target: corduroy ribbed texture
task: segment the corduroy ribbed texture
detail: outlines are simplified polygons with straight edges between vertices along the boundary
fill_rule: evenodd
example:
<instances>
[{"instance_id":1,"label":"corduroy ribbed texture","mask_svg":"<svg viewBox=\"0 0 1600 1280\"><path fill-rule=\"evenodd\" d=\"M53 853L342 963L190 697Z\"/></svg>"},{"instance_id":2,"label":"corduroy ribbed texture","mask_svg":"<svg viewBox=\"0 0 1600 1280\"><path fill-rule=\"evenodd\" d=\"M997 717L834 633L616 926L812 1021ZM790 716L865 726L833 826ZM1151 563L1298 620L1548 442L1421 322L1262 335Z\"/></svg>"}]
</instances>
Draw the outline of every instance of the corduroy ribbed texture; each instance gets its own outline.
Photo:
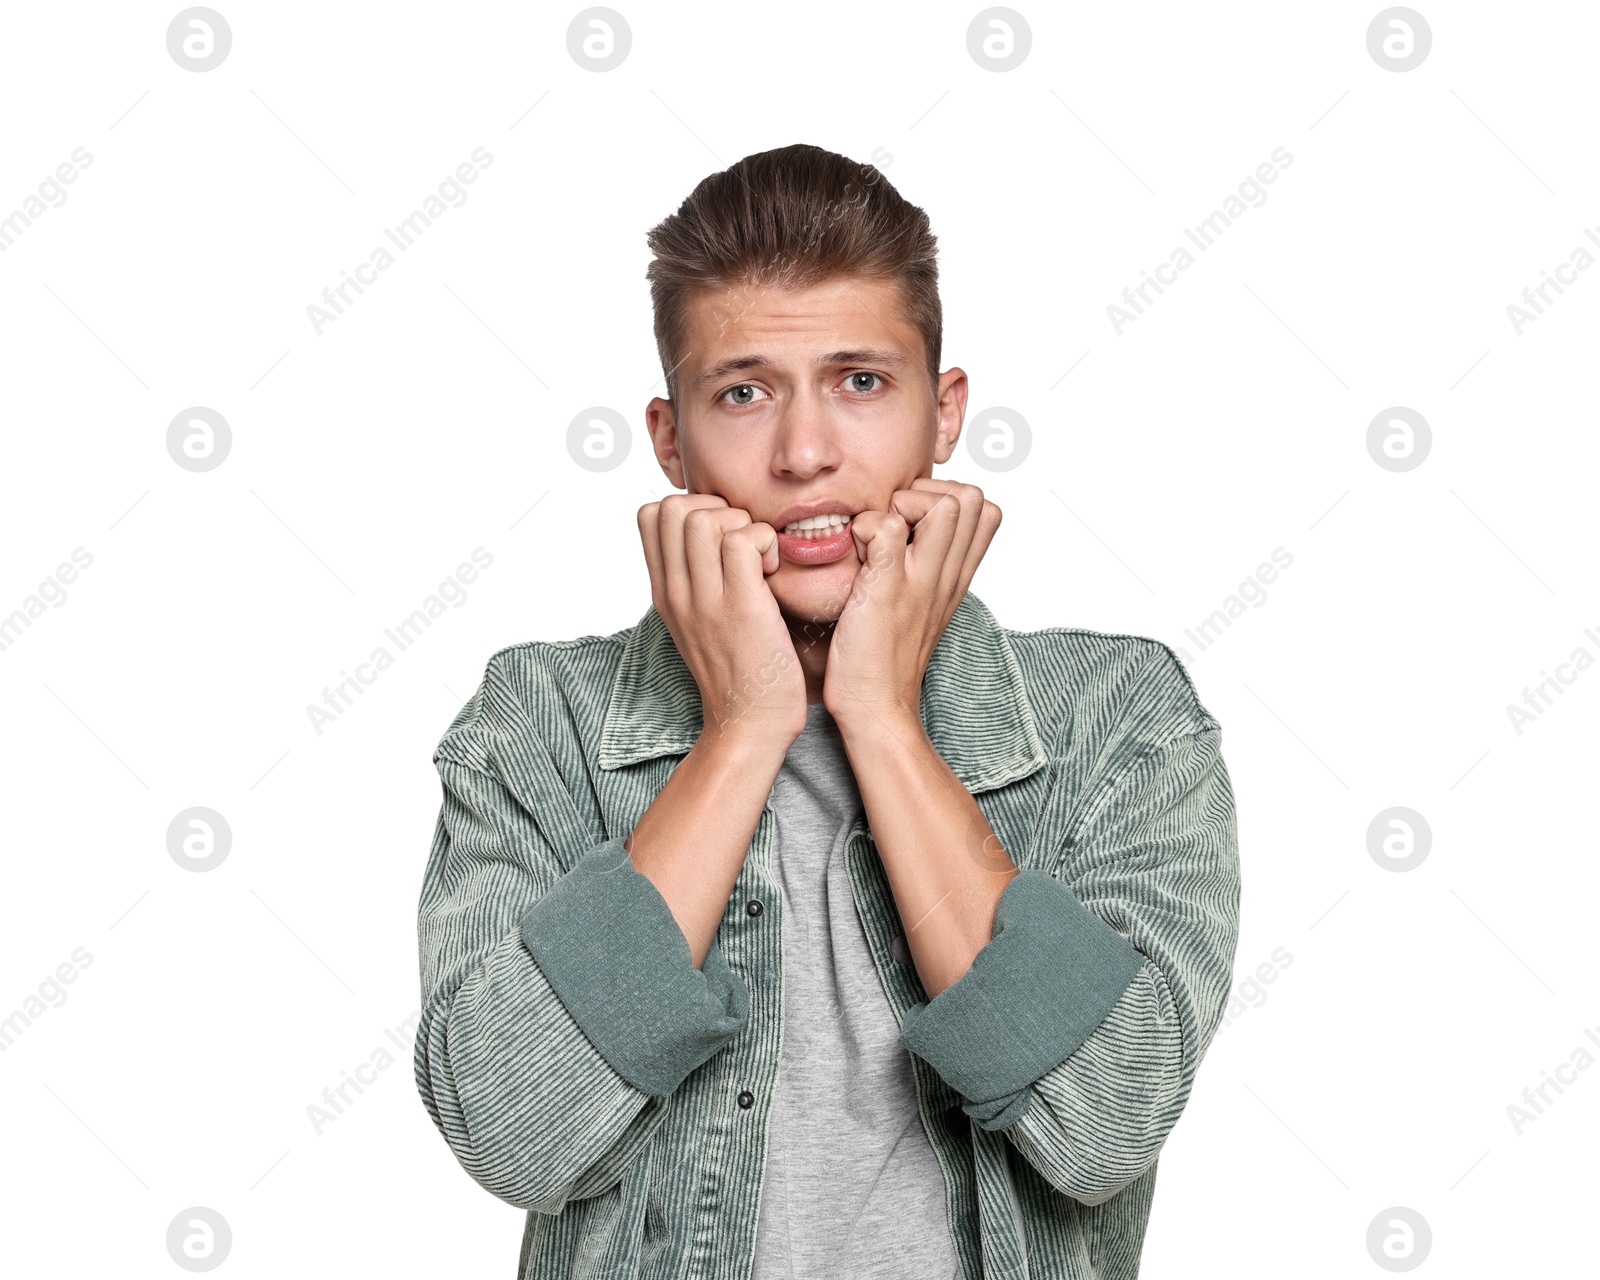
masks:
<instances>
[{"instance_id":1,"label":"corduroy ribbed texture","mask_svg":"<svg viewBox=\"0 0 1600 1280\"><path fill-rule=\"evenodd\" d=\"M743 1028L748 1016L748 990L731 972L714 940L699 970L694 968L686 937L654 883L633 867L622 836L598 846L531 906L522 921L523 939L543 973L596 1048L622 1077L644 1093L668 1096L687 1076Z\"/></svg>"},{"instance_id":2,"label":"corduroy ribbed texture","mask_svg":"<svg viewBox=\"0 0 1600 1280\"><path fill-rule=\"evenodd\" d=\"M763 810L707 963L697 972L670 910L620 846L702 730L698 689L655 609L615 635L515 645L499 652L434 752L444 794L418 907L423 1002L414 1069L424 1105L460 1163L483 1188L528 1213L518 1273L525 1280L745 1280L753 1253L770 1105L782 1031L781 897L771 866L772 812ZM962 979L929 1003L905 947L892 893L864 817L847 839L847 866L866 939L910 1053L922 1122L945 1175L950 1232L967 1280L1130 1280L1137 1275L1159 1151L1184 1108L1226 1000L1237 939L1240 890L1232 791L1220 751L1220 732L1170 649L1153 640L1070 629L1006 631L969 591L939 641L923 684L922 716L933 744L973 796L1021 874L1006 888L991 940Z\"/></svg>"},{"instance_id":3,"label":"corduroy ribbed texture","mask_svg":"<svg viewBox=\"0 0 1600 1280\"><path fill-rule=\"evenodd\" d=\"M920 1002L905 1013L899 1043L924 1058L965 1098L995 1105L982 1113L994 1129L1005 1127L1028 1106L1030 1084L1068 1058L1109 1013L1140 967L1140 955L1125 938L1081 903L1065 885L1040 868L1026 868L1013 878L997 903L993 940L980 950L966 974L931 1002Z\"/></svg>"}]
</instances>

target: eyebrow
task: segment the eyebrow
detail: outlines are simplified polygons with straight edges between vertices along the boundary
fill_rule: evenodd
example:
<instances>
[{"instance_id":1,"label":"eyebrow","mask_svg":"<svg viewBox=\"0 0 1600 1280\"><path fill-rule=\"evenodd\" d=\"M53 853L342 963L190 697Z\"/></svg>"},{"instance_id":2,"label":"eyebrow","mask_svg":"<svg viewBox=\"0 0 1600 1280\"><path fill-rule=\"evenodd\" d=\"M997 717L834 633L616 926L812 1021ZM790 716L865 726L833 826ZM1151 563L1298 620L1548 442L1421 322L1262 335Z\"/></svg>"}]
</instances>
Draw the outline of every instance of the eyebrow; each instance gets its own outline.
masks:
<instances>
[{"instance_id":1,"label":"eyebrow","mask_svg":"<svg viewBox=\"0 0 1600 1280\"><path fill-rule=\"evenodd\" d=\"M816 365L820 368L845 365L880 365L899 369L908 363L907 358L892 350L872 348L857 348L826 353L817 358ZM698 376L697 383L707 383L717 381L734 374L754 369L773 367L772 358L762 354L750 354L725 359Z\"/></svg>"}]
</instances>

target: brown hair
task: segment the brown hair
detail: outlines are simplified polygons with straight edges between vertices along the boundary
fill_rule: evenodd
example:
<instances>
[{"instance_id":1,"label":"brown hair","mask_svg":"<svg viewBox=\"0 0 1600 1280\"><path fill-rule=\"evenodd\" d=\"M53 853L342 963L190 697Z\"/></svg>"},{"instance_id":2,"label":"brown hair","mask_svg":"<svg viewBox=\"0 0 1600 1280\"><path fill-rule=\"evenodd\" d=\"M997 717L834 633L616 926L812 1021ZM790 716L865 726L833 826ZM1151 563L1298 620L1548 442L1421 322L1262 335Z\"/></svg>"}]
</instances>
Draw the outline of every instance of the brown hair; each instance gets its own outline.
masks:
<instances>
[{"instance_id":1,"label":"brown hair","mask_svg":"<svg viewBox=\"0 0 1600 1280\"><path fill-rule=\"evenodd\" d=\"M878 168L805 143L746 156L727 169L704 178L678 208L649 232L646 239L655 257L645 272L651 286L655 338L666 379L668 400L678 407L676 368L686 356L687 304L692 295L710 290L726 294L722 324L733 323L748 305L751 287L804 288L843 276L895 282L907 318L922 334L929 377L937 398L942 322L937 282L936 240L925 212L903 199Z\"/></svg>"}]
</instances>

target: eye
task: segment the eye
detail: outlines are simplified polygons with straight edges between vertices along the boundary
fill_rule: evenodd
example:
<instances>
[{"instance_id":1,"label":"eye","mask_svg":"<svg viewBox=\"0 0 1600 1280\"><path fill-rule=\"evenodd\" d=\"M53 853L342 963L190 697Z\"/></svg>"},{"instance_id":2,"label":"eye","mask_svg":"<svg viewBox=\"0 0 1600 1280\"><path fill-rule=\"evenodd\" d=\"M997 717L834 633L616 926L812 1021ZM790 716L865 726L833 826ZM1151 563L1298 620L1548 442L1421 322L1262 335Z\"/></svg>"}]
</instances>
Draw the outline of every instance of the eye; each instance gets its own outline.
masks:
<instances>
[{"instance_id":1,"label":"eye","mask_svg":"<svg viewBox=\"0 0 1600 1280\"><path fill-rule=\"evenodd\" d=\"M731 404L737 406L746 406L755 402L753 398L747 398L741 393L754 393L761 390L752 384L741 384L735 387L730 388L719 397L719 402ZM731 401L727 400L728 396L739 397Z\"/></svg>"},{"instance_id":2,"label":"eye","mask_svg":"<svg viewBox=\"0 0 1600 1280\"><path fill-rule=\"evenodd\" d=\"M880 385L886 380L881 375L870 371L858 371L846 376L846 384L848 389L862 393L867 394L878 389L878 385L864 388L855 383L857 379L876 379Z\"/></svg>"}]
</instances>

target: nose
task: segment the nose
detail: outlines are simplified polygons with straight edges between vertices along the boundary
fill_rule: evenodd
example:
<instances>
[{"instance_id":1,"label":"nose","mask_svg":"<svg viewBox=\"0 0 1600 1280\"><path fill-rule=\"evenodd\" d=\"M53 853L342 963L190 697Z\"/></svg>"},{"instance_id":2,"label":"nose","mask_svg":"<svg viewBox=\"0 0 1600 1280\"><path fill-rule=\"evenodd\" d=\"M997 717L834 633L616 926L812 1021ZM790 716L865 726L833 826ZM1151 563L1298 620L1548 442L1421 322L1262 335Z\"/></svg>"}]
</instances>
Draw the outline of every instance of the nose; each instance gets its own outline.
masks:
<instances>
[{"instance_id":1,"label":"nose","mask_svg":"<svg viewBox=\"0 0 1600 1280\"><path fill-rule=\"evenodd\" d=\"M773 468L775 473L805 479L824 469L837 466L842 459L842 448L838 432L820 392L808 387L796 393L780 410L774 436Z\"/></svg>"}]
</instances>

